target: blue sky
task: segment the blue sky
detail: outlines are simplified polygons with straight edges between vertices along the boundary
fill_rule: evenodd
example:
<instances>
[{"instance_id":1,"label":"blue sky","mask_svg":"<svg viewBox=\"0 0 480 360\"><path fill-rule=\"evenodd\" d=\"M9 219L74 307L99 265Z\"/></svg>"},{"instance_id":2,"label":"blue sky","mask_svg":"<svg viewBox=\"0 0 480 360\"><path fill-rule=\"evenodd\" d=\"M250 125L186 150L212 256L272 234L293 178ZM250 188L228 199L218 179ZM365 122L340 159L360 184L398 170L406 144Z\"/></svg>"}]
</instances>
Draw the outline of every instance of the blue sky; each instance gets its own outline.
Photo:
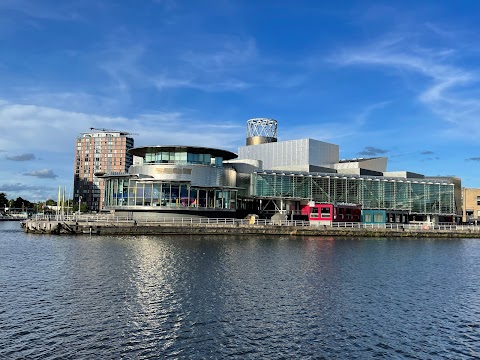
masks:
<instances>
[{"instance_id":1,"label":"blue sky","mask_svg":"<svg viewBox=\"0 0 480 360\"><path fill-rule=\"evenodd\" d=\"M246 121L254 116L278 119L280 140L310 137L340 145L340 158L389 156L388 171L407 170L428 175L453 175L461 177L463 186L480 188L480 25L478 21L480 3L473 1L403 1L399 2L349 1L213 1L126 0L122 1L92 0L1 0L0 6L0 192L6 192L8 198L22 197L33 202L56 197L58 186L65 186L70 194L73 184L75 136L94 127L136 132L135 146L170 144L202 145L235 151L245 143Z\"/></svg>"}]
</instances>

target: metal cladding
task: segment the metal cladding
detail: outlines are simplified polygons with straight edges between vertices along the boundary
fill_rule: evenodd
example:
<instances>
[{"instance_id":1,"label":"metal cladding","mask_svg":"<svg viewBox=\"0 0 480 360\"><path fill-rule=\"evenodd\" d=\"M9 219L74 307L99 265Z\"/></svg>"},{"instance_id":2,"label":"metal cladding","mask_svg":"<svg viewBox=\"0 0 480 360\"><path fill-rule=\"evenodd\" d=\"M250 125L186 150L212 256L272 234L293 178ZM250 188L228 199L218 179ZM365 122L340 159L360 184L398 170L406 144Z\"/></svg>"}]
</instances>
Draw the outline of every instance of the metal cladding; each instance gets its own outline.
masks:
<instances>
[{"instance_id":1,"label":"metal cladding","mask_svg":"<svg viewBox=\"0 0 480 360\"><path fill-rule=\"evenodd\" d=\"M273 119L265 118L255 118L247 121L247 132L246 145L255 145L267 143L277 142L277 121Z\"/></svg>"}]
</instances>

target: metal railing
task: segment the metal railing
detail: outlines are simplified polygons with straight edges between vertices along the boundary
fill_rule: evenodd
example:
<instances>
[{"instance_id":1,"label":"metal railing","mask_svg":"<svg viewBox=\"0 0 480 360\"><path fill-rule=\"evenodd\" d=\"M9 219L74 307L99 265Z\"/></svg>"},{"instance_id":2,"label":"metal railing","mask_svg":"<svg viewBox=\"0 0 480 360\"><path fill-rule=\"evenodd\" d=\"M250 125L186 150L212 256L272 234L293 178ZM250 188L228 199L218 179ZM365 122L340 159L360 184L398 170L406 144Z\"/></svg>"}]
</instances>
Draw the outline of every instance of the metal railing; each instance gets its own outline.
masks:
<instances>
[{"instance_id":1,"label":"metal railing","mask_svg":"<svg viewBox=\"0 0 480 360\"><path fill-rule=\"evenodd\" d=\"M192 224L209 225L226 225L237 226L241 225L260 226L281 226L304 227L330 228L361 229L388 229L400 231L411 230L419 230L426 231L430 230L441 231L467 231L480 232L480 225L461 225L445 223L440 224L428 223L411 223L407 224L395 223L378 223L374 224L354 222L335 222L331 224L320 224L307 221L293 220L250 219L220 218L188 217L190 218L176 217L154 218L148 217L142 218L120 217L112 215L104 215L73 214L69 215L35 215L30 219L38 221L56 221L82 223L95 223L99 224L116 225L127 224L140 226L141 225L169 224L184 225Z\"/></svg>"}]
</instances>

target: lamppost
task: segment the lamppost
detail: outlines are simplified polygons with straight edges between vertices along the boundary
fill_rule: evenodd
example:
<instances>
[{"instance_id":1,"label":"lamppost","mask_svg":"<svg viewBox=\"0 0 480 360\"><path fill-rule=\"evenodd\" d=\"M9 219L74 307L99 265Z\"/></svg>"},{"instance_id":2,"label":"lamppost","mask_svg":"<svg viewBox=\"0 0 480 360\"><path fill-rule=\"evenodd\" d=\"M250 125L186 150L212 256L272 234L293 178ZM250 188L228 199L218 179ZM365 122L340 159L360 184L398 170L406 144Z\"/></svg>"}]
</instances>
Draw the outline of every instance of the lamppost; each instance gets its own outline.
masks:
<instances>
[{"instance_id":1,"label":"lamppost","mask_svg":"<svg viewBox=\"0 0 480 360\"><path fill-rule=\"evenodd\" d=\"M80 215L81 210L81 206L82 196L79 196L79 202L78 215Z\"/></svg>"}]
</instances>

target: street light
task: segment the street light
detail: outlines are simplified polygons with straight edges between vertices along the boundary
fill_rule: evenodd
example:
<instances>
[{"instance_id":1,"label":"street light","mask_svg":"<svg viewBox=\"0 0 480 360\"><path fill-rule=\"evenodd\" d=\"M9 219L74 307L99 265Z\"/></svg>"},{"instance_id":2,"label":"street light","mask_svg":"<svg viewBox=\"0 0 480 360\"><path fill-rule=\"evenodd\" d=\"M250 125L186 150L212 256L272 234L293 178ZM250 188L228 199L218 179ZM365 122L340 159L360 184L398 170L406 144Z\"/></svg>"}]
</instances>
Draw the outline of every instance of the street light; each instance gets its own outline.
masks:
<instances>
[{"instance_id":1,"label":"street light","mask_svg":"<svg viewBox=\"0 0 480 360\"><path fill-rule=\"evenodd\" d=\"M81 210L81 206L82 196L79 196L79 202L78 215L80 215Z\"/></svg>"}]
</instances>

